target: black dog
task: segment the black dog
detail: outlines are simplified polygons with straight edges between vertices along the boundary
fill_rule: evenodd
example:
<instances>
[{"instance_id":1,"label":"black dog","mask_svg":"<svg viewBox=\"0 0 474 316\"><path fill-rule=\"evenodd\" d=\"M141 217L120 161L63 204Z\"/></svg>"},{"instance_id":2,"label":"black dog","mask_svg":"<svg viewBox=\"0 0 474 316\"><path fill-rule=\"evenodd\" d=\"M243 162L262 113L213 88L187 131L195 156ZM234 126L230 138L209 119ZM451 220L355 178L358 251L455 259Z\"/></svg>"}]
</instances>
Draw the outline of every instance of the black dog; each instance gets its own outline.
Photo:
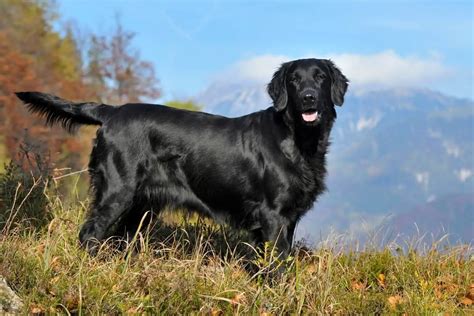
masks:
<instances>
[{"instance_id":1,"label":"black dog","mask_svg":"<svg viewBox=\"0 0 474 316\"><path fill-rule=\"evenodd\" d=\"M58 123L71 130L78 124L100 125L91 155L89 167L94 196L91 212L80 232L80 243L93 253L97 250L92 241L101 241L115 234L117 225L121 223L132 233L144 212L151 209L156 213L165 207L189 209L214 218L223 218L236 227L249 230L258 246L267 241L275 242L281 255L287 256L291 248L295 225L325 189L325 156L328 148L330 131L336 116L334 105L342 105L349 81L330 60L302 59L283 64L268 85L268 92L273 101L273 107L238 118L229 118L198 112L179 110L160 105L142 104L128 104L117 107L93 103L76 104L51 95L37 92L20 92L16 95L28 106L29 110L44 116L49 124Z\"/></svg>"}]
</instances>

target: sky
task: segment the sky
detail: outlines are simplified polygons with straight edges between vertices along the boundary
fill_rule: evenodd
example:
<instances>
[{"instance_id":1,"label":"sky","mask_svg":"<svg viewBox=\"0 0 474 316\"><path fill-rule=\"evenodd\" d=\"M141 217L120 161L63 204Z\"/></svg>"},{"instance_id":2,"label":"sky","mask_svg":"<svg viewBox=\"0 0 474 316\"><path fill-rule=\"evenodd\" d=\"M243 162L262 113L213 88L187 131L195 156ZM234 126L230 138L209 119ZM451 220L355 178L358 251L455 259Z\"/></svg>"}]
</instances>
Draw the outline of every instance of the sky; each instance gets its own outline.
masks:
<instances>
[{"instance_id":1,"label":"sky","mask_svg":"<svg viewBox=\"0 0 474 316\"><path fill-rule=\"evenodd\" d=\"M192 98L214 83L225 81L243 81L268 82L273 72L281 62L293 59L312 57L317 58L332 58L351 81L352 92L363 93L371 89L401 87L420 87L440 91L446 94L466 98L473 98L473 1L403 1L227 1L220 1L70 0L57 0L58 10L62 18L62 24L72 20L83 30L110 35L118 13L125 28L136 33L134 45L140 52L142 58L154 64L163 92L162 101Z\"/></svg>"}]
</instances>

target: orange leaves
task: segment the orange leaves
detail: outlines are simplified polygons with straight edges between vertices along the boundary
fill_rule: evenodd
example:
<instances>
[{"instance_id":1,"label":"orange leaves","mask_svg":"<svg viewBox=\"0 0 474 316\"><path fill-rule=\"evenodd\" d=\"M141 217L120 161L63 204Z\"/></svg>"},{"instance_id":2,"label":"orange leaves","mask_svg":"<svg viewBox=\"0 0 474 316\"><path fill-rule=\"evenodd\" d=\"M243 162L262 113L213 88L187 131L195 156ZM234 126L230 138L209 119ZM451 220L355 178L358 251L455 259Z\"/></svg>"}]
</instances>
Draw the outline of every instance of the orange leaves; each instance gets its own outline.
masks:
<instances>
[{"instance_id":1,"label":"orange leaves","mask_svg":"<svg viewBox=\"0 0 474 316\"><path fill-rule=\"evenodd\" d=\"M20 1L14 1L7 7L15 14L4 16L3 27L0 37L0 118L1 134L5 134L5 144L9 158L16 158L19 143L28 135L32 146L37 146L41 143L45 143L50 152L54 154L59 151L59 146L53 146L52 138L61 138L61 142L68 137L67 133L61 131L45 134L41 133L45 121L29 114L12 93L16 91L35 90L44 90L63 94L64 90L77 92L81 91L82 83L77 81L71 82L64 82L61 70L54 66L58 64L58 58L66 58L71 64L75 56L65 55L61 56L57 54L58 41L61 42L61 37L48 27L48 19L44 18L48 13L48 7L31 3L27 7ZM39 155L44 153L38 150ZM30 13L34 11L34 16Z\"/></svg>"},{"instance_id":2,"label":"orange leaves","mask_svg":"<svg viewBox=\"0 0 474 316\"><path fill-rule=\"evenodd\" d=\"M246 298L244 294L245 293L238 293L231 299L231 303L234 307L235 306L246 303Z\"/></svg>"},{"instance_id":3,"label":"orange leaves","mask_svg":"<svg viewBox=\"0 0 474 316\"><path fill-rule=\"evenodd\" d=\"M463 297L459 299L459 301L462 305L469 306L473 304L473 300L469 299L471 298L465 297Z\"/></svg>"},{"instance_id":4,"label":"orange leaves","mask_svg":"<svg viewBox=\"0 0 474 316\"><path fill-rule=\"evenodd\" d=\"M215 296L199 295L202 297L210 299L229 303L233 310L238 314L242 304L247 304L247 300L245 294L242 292L238 292L230 299L225 297L219 296ZM220 308L216 307L211 307L206 311L211 315L224 315L224 313ZM233 289L232 292L234 292Z\"/></svg>"},{"instance_id":5,"label":"orange leaves","mask_svg":"<svg viewBox=\"0 0 474 316\"><path fill-rule=\"evenodd\" d=\"M27 139L32 147L37 148L34 153L44 156L49 152L53 161L61 161L63 166L79 169L84 165L89 149L90 137L74 138L58 127L51 129L44 127L45 120L31 114L22 106L13 93L17 91L43 91L59 95L64 98L76 101L101 99L106 98L113 103L112 97L121 104L127 101L139 101L145 98L155 99L161 95L153 65L140 59L139 55L132 45L133 34L127 31L118 23L114 34L110 36L92 37L93 43L88 52L81 52L75 34L68 28L59 32L52 27L51 13L55 10L48 0L41 4L34 2L12 1L6 4L1 5L1 9L10 12L2 15L2 23L0 33L0 135L6 135L3 140L7 157L0 157L0 160L7 158L15 159L21 143ZM89 53L88 61L81 60L81 53ZM88 71L84 72L82 68L83 62L88 62ZM106 58L96 58L95 53L101 56Z\"/></svg>"},{"instance_id":6,"label":"orange leaves","mask_svg":"<svg viewBox=\"0 0 474 316\"><path fill-rule=\"evenodd\" d=\"M133 307L129 308L126 312L127 315L132 315L141 314L139 315L143 314L143 312L140 307Z\"/></svg>"},{"instance_id":7,"label":"orange leaves","mask_svg":"<svg viewBox=\"0 0 474 316\"><path fill-rule=\"evenodd\" d=\"M224 315L224 313L221 309L213 307L212 309L211 307L210 315L213 316L219 316Z\"/></svg>"},{"instance_id":8,"label":"orange leaves","mask_svg":"<svg viewBox=\"0 0 474 316\"><path fill-rule=\"evenodd\" d=\"M381 274L378 274L377 278L376 278L379 285L380 286L383 288L387 287L386 286L385 281L386 279L384 274L380 273Z\"/></svg>"},{"instance_id":9,"label":"orange leaves","mask_svg":"<svg viewBox=\"0 0 474 316\"><path fill-rule=\"evenodd\" d=\"M79 305L80 301L80 298L77 291L73 292L74 291L70 291L66 293L63 298L63 303L65 306L69 311L73 311L77 309Z\"/></svg>"},{"instance_id":10,"label":"orange leaves","mask_svg":"<svg viewBox=\"0 0 474 316\"><path fill-rule=\"evenodd\" d=\"M471 284L470 286L466 297L473 301L474 301L474 284Z\"/></svg>"},{"instance_id":11,"label":"orange leaves","mask_svg":"<svg viewBox=\"0 0 474 316\"><path fill-rule=\"evenodd\" d=\"M355 279L351 281L351 289L354 291L362 291L366 289L370 286L371 283L366 280L364 280L364 281ZM384 274L380 273L375 277L377 284L383 289L387 288L386 287L386 277Z\"/></svg>"},{"instance_id":12,"label":"orange leaves","mask_svg":"<svg viewBox=\"0 0 474 316\"><path fill-rule=\"evenodd\" d=\"M354 280L351 283L351 287L353 291L360 291L365 290L367 286L366 282L362 282Z\"/></svg>"},{"instance_id":13,"label":"orange leaves","mask_svg":"<svg viewBox=\"0 0 474 316\"><path fill-rule=\"evenodd\" d=\"M10 158L15 158L19 148L19 144L24 141L27 136L30 141L30 145L37 147L41 143L48 144L43 149L47 147L52 154L57 153L65 139L70 138L67 133L58 129L56 132L43 133L44 129L44 120L29 114L25 107L20 105L20 103L14 95L14 91L37 90L45 90L61 92L68 85L62 82L59 89L54 86L58 82L57 78L49 83L45 81L53 70L46 67L41 68L39 65L47 61L41 60L34 60L33 56L23 50L16 41L11 41L8 30L0 33L0 134L5 134L5 142L7 153ZM73 82L74 91L80 91L81 87L81 82ZM45 54L45 59L52 58L50 54ZM54 139L60 139L60 142L54 143ZM78 145L70 147L77 150ZM39 154L43 154L42 150L37 150ZM76 139L75 143L80 143ZM79 147L82 151L83 146ZM76 154L81 151L75 151Z\"/></svg>"},{"instance_id":14,"label":"orange leaves","mask_svg":"<svg viewBox=\"0 0 474 316\"><path fill-rule=\"evenodd\" d=\"M38 315L43 314L47 311L46 310L43 306L39 305L35 305L30 308L30 313L33 315Z\"/></svg>"},{"instance_id":15,"label":"orange leaves","mask_svg":"<svg viewBox=\"0 0 474 316\"><path fill-rule=\"evenodd\" d=\"M62 266L60 257L58 256L56 256L51 260L50 265L51 269L56 272L60 272L62 270Z\"/></svg>"},{"instance_id":16,"label":"orange leaves","mask_svg":"<svg viewBox=\"0 0 474 316\"><path fill-rule=\"evenodd\" d=\"M474 302L474 284L471 284L465 296L460 298L459 301L459 303L465 306L471 306Z\"/></svg>"},{"instance_id":17,"label":"orange leaves","mask_svg":"<svg viewBox=\"0 0 474 316\"><path fill-rule=\"evenodd\" d=\"M397 308L398 305L400 305L405 302L405 300L402 296L397 294L397 295L392 296L388 297L387 301L390 308L393 309Z\"/></svg>"},{"instance_id":18,"label":"orange leaves","mask_svg":"<svg viewBox=\"0 0 474 316\"><path fill-rule=\"evenodd\" d=\"M36 251L40 254L43 254L45 250L46 246L45 247L45 243L41 243L36 247Z\"/></svg>"},{"instance_id":19,"label":"orange leaves","mask_svg":"<svg viewBox=\"0 0 474 316\"><path fill-rule=\"evenodd\" d=\"M383 273L379 273L375 276L375 280L360 280L354 279L351 281L350 288L353 292L357 292L360 299L364 299L369 294L375 292L384 292L387 290L388 284L386 275ZM406 302L406 298L405 298L400 294L387 293L386 302L387 306L392 310L397 309L398 306L403 304ZM380 299L384 299L382 295Z\"/></svg>"},{"instance_id":20,"label":"orange leaves","mask_svg":"<svg viewBox=\"0 0 474 316\"><path fill-rule=\"evenodd\" d=\"M438 282L434 289L434 292L437 299L441 299L447 296L452 296L456 294L458 290L458 285L454 283L453 284L451 280L447 280L443 281L438 281Z\"/></svg>"}]
</instances>

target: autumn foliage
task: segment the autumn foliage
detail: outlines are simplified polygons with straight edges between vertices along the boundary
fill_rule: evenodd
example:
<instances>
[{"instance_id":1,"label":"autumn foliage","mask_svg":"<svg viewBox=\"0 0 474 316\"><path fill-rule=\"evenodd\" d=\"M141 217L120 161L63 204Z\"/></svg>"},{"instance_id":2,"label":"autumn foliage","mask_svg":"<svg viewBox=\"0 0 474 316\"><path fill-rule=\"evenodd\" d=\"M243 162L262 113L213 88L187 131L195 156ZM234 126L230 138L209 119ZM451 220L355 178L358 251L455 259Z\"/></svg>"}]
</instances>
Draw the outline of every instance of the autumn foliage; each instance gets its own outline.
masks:
<instances>
[{"instance_id":1,"label":"autumn foliage","mask_svg":"<svg viewBox=\"0 0 474 316\"><path fill-rule=\"evenodd\" d=\"M140 101L157 98L160 94L153 66L149 63L141 60L138 51L132 48L133 34L123 29L118 19L113 34L109 35L89 34L81 37L75 35L78 31L68 26L58 32L52 25L59 21L53 2L46 0L37 1L17 0L2 0L0 6L0 147L3 147L6 157L0 157L0 161L8 159L15 159L21 143L27 141L40 153L51 156L58 164L73 168L81 168L86 162L91 136L83 137L79 135L72 136L58 127L47 127L42 119L28 113L14 95L14 91L23 91L28 90L49 92L76 101L84 100L108 102L115 104ZM82 129L79 133L92 134L94 129Z\"/></svg>"}]
</instances>

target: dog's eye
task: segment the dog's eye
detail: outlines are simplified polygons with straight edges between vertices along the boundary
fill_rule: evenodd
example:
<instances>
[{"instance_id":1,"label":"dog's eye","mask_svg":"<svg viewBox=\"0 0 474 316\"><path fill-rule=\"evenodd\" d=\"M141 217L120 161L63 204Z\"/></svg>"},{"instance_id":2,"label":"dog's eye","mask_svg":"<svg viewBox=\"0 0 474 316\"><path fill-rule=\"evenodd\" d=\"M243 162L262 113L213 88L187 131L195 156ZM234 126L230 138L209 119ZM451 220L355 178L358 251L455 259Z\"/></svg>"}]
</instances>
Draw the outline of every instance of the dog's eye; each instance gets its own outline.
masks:
<instances>
[{"instance_id":1,"label":"dog's eye","mask_svg":"<svg viewBox=\"0 0 474 316\"><path fill-rule=\"evenodd\" d=\"M322 73L317 73L315 76L316 79L325 79L327 77L326 74Z\"/></svg>"},{"instance_id":2,"label":"dog's eye","mask_svg":"<svg viewBox=\"0 0 474 316\"><path fill-rule=\"evenodd\" d=\"M290 82L295 83L297 83L299 81L299 77L295 76L294 76L290 78Z\"/></svg>"}]
</instances>

